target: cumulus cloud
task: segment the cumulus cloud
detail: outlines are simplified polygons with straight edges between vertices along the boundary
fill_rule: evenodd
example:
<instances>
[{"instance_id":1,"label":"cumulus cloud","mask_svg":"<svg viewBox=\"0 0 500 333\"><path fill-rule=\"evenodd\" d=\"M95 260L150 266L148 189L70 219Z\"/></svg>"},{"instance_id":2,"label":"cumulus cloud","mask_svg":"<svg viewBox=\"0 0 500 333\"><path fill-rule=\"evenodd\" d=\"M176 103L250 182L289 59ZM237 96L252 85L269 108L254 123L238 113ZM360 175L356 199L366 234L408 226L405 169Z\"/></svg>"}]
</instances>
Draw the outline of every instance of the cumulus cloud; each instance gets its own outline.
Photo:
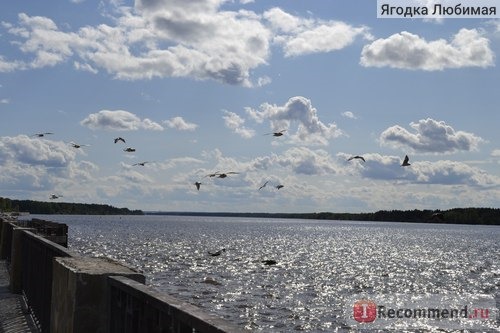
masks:
<instances>
[{"instance_id":1,"label":"cumulus cloud","mask_svg":"<svg viewBox=\"0 0 500 333\"><path fill-rule=\"evenodd\" d=\"M182 131L194 131L198 126L197 124L186 122L182 117L178 116L165 121L164 122L169 128L173 128Z\"/></svg>"},{"instance_id":2,"label":"cumulus cloud","mask_svg":"<svg viewBox=\"0 0 500 333\"><path fill-rule=\"evenodd\" d=\"M141 129L150 130L163 130L163 127L159 124L147 118L141 119L134 114L127 111L121 110L109 111L111 110L102 110L97 113L90 114L87 118L83 119L80 124L93 130L98 129L121 131L132 131Z\"/></svg>"},{"instance_id":3,"label":"cumulus cloud","mask_svg":"<svg viewBox=\"0 0 500 333\"><path fill-rule=\"evenodd\" d=\"M438 121L428 118L410 123L410 127L415 131L413 133L398 125L390 127L380 134L380 141L382 144L403 147L409 147L415 151L429 153L450 153L458 151L468 151L477 150L479 143L485 141L472 133L461 131L457 131L443 121Z\"/></svg>"},{"instance_id":4,"label":"cumulus cloud","mask_svg":"<svg viewBox=\"0 0 500 333\"><path fill-rule=\"evenodd\" d=\"M490 174L479 168L470 166L462 162L447 160L439 160L434 162L417 160L410 157L411 166L407 167L401 167L403 157L382 155L375 153L369 153L363 155L367 163L349 163L351 170L355 170L353 174L358 174L364 178L378 180L406 182L416 184L460 185L465 185L483 187L496 187L500 186L500 178ZM340 153L336 155L345 161L349 156L348 154Z\"/></svg>"},{"instance_id":5,"label":"cumulus cloud","mask_svg":"<svg viewBox=\"0 0 500 333\"><path fill-rule=\"evenodd\" d=\"M64 142L33 138L24 135L20 135L15 137L0 137L0 187L5 190L25 191L36 190L47 190L52 188L57 184L72 178L77 177L80 182L90 178L92 173L99 169L93 163L86 161L76 161L76 151Z\"/></svg>"},{"instance_id":6,"label":"cumulus cloud","mask_svg":"<svg viewBox=\"0 0 500 333\"><path fill-rule=\"evenodd\" d=\"M246 139L253 138L251 137L255 136L255 131L244 126L245 120L235 113L224 110L224 117L223 115L224 122L226 127L230 129L235 133Z\"/></svg>"},{"instance_id":7,"label":"cumulus cloud","mask_svg":"<svg viewBox=\"0 0 500 333\"><path fill-rule=\"evenodd\" d=\"M276 157L276 163L283 167L290 167L293 172L297 174L310 175L321 175L336 174L342 171L326 151L322 150L312 150L305 147L295 147L286 151L281 155Z\"/></svg>"},{"instance_id":8,"label":"cumulus cloud","mask_svg":"<svg viewBox=\"0 0 500 333\"><path fill-rule=\"evenodd\" d=\"M279 8L275 7L267 11L262 15L269 21L273 29L277 31L277 35L274 40L279 44L283 45L284 52L286 57L315 53L329 52L341 49L353 43L358 36L362 36L366 38L371 39L368 28L363 26L359 27L354 27L341 21L327 21L296 17L288 13Z\"/></svg>"},{"instance_id":9,"label":"cumulus cloud","mask_svg":"<svg viewBox=\"0 0 500 333\"><path fill-rule=\"evenodd\" d=\"M21 135L16 137L0 137L0 163L7 161L15 161L24 164L35 165L39 165L47 167L66 167L70 161L74 160L76 153L70 146L61 142L37 139L34 139L24 135Z\"/></svg>"},{"instance_id":10,"label":"cumulus cloud","mask_svg":"<svg viewBox=\"0 0 500 333\"><path fill-rule=\"evenodd\" d=\"M297 124L297 131L291 135L292 140L298 143L311 144L328 145L328 140L334 138L338 137L343 134L335 123L325 124L319 120L317 109L312 106L312 102L307 98L300 96L290 98L283 106L281 106L265 103L260 106L260 110L250 108L246 108L246 112L251 118L260 123L265 120L269 120L273 131L289 130L293 124Z\"/></svg>"},{"instance_id":11,"label":"cumulus cloud","mask_svg":"<svg viewBox=\"0 0 500 333\"><path fill-rule=\"evenodd\" d=\"M212 79L226 84L248 86L261 86L270 83L269 77L251 78L252 70L269 62L272 44L282 46L287 57L310 53L334 51L348 46L359 36L368 36L368 29L364 27L354 27L342 22L318 20L293 16L276 7L261 14L242 9L230 10L222 5L227 1L212 0L206 1L161 1L137 0L134 7L127 6L120 1L108 2L101 7L113 7L106 14L108 22L92 26L88 25L73 31L63 31L51 18L20 13L16 23L3 23L4 28L15 38L13 42L23 54L23 60L8 60L0 54L0 72L6 72L53 66L72 60L75 69L92 73L104 71L119 79L132 80L173 77L189 77L201 80ZM239 2L245 4L248 0Z\"/></svg>"},{"instance_id":12,"label":"cumulus cloud","mask_svg":"<svg viewBox=\"0 0 500 333\"><path fill-rule=\"evenodd\" d=\"M463 28L449 41L441 39L430 42L419 36L405 31L391 36L385 39L378 39L365 46L362 51L360 63L366 67L389 67L403 69L433 71L451 68L474 67L480 67L484 68L494 65L494 54L489 45L489 40L483 36L477 29L467 29Z\"/></svg>"}]
</instances>

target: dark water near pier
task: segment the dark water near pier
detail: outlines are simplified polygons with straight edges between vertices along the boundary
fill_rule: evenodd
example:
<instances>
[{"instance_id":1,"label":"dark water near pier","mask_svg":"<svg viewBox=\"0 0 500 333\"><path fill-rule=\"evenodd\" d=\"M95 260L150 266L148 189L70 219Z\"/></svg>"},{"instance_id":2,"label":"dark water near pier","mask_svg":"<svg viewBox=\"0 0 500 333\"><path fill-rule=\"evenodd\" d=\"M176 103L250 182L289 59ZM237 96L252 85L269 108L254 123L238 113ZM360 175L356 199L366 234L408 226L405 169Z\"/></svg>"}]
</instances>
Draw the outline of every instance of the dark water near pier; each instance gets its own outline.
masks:
<instances>
[{"instance_id":1,"label":"dark water near pier","mask_svg":"<svg viewBox=\"0 0 500 333\"><path fill-rule=\"evenodd\" d=\"M344 319L345 300L355 294L481 294L494 295L498 303L500 291L500 227L485 226L331 221L242 218L156 216L70 216L50 215L41 218L69 224L69 247L84 255L110 257L142 271L147 276L147 283L251 330L266 332L349 332ZM206 251L215 251L223 248L227 250L221 255L213 258ZM276 259L277 265L265 266L261 260Z\"/></svg>"}]
</instances>

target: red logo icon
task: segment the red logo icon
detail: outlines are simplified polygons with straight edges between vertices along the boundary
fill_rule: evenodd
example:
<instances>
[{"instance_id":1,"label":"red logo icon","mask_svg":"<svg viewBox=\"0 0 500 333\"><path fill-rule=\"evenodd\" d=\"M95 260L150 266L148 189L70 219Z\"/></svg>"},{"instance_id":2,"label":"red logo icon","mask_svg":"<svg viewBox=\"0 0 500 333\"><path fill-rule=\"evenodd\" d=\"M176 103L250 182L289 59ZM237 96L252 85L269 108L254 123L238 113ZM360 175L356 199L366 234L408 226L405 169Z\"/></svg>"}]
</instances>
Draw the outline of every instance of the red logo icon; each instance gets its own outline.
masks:
<instances>
[{"instance_id":1,"label":"red logo icon","mask_svg":"<svg viewBox=\"0 0 500 333\"><path fill-rule=\"evenodd\" d=\"M368 323L372 322L376 319L377 313L377 309L376 305L373 301L369 300L359 300L354 303L353 308L353 316L356 321L363 323Z\"/></svg>"}]
</instances>

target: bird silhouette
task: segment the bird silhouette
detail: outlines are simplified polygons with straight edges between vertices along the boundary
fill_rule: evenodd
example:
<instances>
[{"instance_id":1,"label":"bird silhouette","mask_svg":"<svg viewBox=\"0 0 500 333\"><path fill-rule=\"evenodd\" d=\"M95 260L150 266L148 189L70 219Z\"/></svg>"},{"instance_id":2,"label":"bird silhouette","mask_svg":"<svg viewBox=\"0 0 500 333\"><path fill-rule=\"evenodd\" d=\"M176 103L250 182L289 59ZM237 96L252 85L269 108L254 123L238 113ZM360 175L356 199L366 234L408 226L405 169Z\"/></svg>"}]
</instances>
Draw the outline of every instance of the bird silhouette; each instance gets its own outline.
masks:
<instances>
[{"instance_id":1,"label":"bird silhouette","mask_svg":"<svg viewBox=\"0 0 500 333\"><path fill-rule=\"evenodd\" d=\"M266 260L262 260L261 262L266 265L276 265L277 263L277 261L276 260L268 259Z\"/></svg>"},{"instance_id":2,"label":"bird silhouette","mask_svg":"<svg viewBox=\"0 0 500 333\"><path fill-rule=\"evenodd\" d=\"M220 172L216 172L214 173L206 175L209 177L224 178L228 177L229 174L238 174L238 172L228 172L222 173Z\"/></svg>"},{"instance_id":3,"label":"bird silhouette","mask_svg":"<svg viewBox=\"0 0 500 333\"><path fill-rule=\"evenodd\" d=\"M200 182L195 182L194 184L199 192L200 189L200 186L203 184Z\"/></svg>"},{"instance_id":4,"label":"bird silhouette","mask_svg":"<svg viewBox=\"0 0 500 333\"><path fill-rule=\"evenodd\" d=\"M359 159L363 161L363 162L367 162L366 161L364 158L364 157L357 155L355 156L353 156L348 159L348 161L350 161L354 159Z\"/></svg>"},{"instance_id":5,"label":"bird silhouette","mask_svg":"<svg viewBox=\"0 0 500 333\"><path fill-rule=\"evenodd\" d=\"M128 152L134 152L137 150L134 148L128 147L124 149L123 150L123 151Z\"/></svg>"},{"instance_id":6,"label":"bird silhouette","mask_svg":"<svg viewBox=\"0 0 500 333\"><path fill-rule=\"evenodd\" d=\"M150 163L152 162L146 161L142 162L141 162L133 164L132 166L145 166L145 164Z\"/></svg>"},{"instance_id":7,"label":"bird silhouette","mask_svg":"<svg viewBox=\"0 0 500 333\"><path fill-rule=\"evenodd\" d=\"M400 165L404 167L405 166L410 166L411 164L409 163L409 159L408 155L405 155L405 157L403 163Z\"/></svg>"},{"instance_id":8,"label":"bird silhouette","mask_svg":"<svg viewBox=\"0 0 500 333\"><path fill-rule=\"evenodd\" d=\"M57 199L63 196L61 195L52 194L48 197L51 199Z\"/></svg>"},{"instance_id":9,"label":"bird silhouette","mask_svg":"<svg viewBox=\"0 0 500 333\"><path fill-rule=\"evenodd\" d=\"M278 190L284 187L284 185L280 184L274 187Z\"/></svg>"},{"instance_id":10,"label":"bird silhouette","mask_svg":"<svg viewBox=\"0 0 500 333\"><path fill-rule=\"evenodd\" d=\"M115 145L118 141L122 141L124 144L126 142L125 139L122 138L122 137L118 137L114 139L114 141Z\"/></svg>"},{"instance_id":11,"label":"bird silhouette","mask_svg":"<svg viewBox=\"0 0 500 333\"><path fill-rule=\"evenodd\" d=\"M90 146L88 145L82 144L78 144L74 142L71 142L69 143L72 147L77 149L85 146Z\"/></svg>"},{"instance_id":12,"label":"bird silhouette","mask_svg":"<svg viewBox=\"0 0 500 333\"><path fill-rule=\"evenodd\" d=\"M259 191L260 190L265 187L267 186L265 185L267 185L269 181L266 181L264 184L259 187Z\"/></svg>"},{"instance_id":13,"label":"bird silhouette","mask_svg":"<svg viewBox=\"0 0 500 333\"><path fill-rule=\"evenodd\" d=\"M265 135L273 135L275 137L279 137L283 135L286 130L282 130L277 132L266 133Z\"/></svg>"},{"instance_id":14,"label":"bird silhouette","mask_svg":"<svg viewBox=\"0 0 500 333\"><path fill-rule=\"evenodd\" d=\"M46 135L51 135L55 133L49 132L44 132L42 133L38 133L31 135L33 136L40 137L44 137Z\"/></svg>"}]
</instances>

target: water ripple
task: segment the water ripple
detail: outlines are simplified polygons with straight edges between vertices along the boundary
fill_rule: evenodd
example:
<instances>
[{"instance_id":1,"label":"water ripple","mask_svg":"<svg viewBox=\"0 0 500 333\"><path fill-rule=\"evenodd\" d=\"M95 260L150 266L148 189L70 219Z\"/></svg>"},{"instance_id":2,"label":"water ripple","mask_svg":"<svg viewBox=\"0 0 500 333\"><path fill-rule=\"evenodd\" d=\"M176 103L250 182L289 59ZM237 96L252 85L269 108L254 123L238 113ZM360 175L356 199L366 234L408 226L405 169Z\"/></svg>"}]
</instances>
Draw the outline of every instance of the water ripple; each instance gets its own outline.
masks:
<instances>
[{"instance_id":1,"label":"water ripple","mask_svg":"<svg viewBox=\"0 0 500 333\"><path fill-rule=\"evenodd\" d=\"M393 294L397 293L430 294L462 293L499 295L500 277L500 229L493 227L454 226L392 223L343 222L177 217L98 217L51 216L51 220L69 223L69 246L85 255L98 257L105 256L120 261L141 271L146 275L148 284L226 318L250 330L270 332L351 332L343 317L344 303L349 296L360 293ZM215 258L208 255L207 251L215 251L223 248L227 250ZM261 260L276 259L277 265L264 265Z\"/></svg>"}]
</instances>

